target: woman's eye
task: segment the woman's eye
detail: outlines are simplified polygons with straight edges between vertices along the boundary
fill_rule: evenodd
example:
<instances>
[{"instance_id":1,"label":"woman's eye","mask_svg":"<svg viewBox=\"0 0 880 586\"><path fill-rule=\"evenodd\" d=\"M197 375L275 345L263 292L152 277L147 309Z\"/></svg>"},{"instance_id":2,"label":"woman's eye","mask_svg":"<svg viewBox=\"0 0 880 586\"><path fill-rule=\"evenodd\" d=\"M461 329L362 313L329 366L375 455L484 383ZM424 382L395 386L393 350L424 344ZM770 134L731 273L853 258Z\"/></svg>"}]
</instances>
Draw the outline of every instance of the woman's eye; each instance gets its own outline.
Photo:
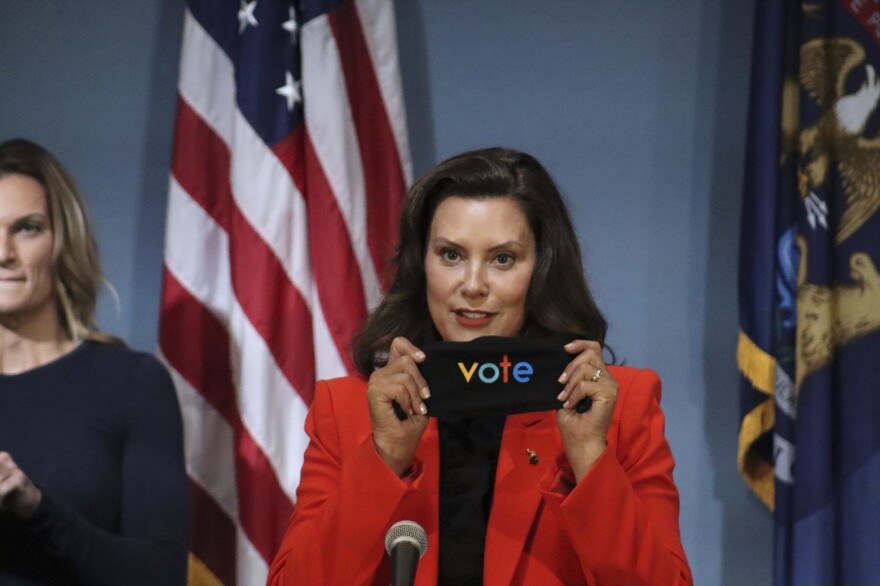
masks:
<instances>
[{"instance_id":1,"label":"woman's eye","mask_svg":"<svg viewBox=\"0 0 880 586\"><path fill-rule=\"evenodd\" d=\"M515 259L514 256L508 253L499 253L495 258L496 262L500 265L507 265L512 264Z\"/></svg>"},{"instance_id":2,"label":"woman's eye","mask_svg":"<svg viewBox=\"0 0 880 586\"><path fill-rule=\"evenodd\" d=\"M19 226L18 230L23 233L30 234L37 234L43 231L43 225L36 223L24 223Z\"/></svg>"},{"instance_id":3,"label":"woman's eye","mask_svg":"<svg viewBox=\"0 0 880 586\"><path fill-rule=\"evenodd\" d=\"M454 250L448 249L444 249L440 254L442 259L446 261L453 262L459 260L460 256L458 252Z\"/></svg>"}]
</instances>

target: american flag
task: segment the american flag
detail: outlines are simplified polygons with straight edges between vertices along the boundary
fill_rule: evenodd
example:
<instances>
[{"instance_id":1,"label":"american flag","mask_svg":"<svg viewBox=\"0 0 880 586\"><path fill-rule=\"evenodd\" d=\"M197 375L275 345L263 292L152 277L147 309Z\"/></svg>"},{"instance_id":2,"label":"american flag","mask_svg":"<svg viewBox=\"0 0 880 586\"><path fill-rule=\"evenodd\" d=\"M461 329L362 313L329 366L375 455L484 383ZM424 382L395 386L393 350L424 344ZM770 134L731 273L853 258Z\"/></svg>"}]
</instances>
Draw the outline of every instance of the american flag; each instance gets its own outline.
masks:
<instances>
[{"instance_id":1,"label":"american flag","mask_svg":"<svg viewBox=\"0 0 880 586\"><path fill-rule=\"evenodd\" d=\"M388 276L385 267L396 243L399 202L411 178L392 0L224 0L189 0L185 17L172 174L170 184L159 348L174 377L184 417L187 465L194 497L194 530L190 571L190 583L262 584L292 513L306 439L303 425L315 380L354 372L347 345L370 307L377 302Z\"/></svg>"}]
</instances>

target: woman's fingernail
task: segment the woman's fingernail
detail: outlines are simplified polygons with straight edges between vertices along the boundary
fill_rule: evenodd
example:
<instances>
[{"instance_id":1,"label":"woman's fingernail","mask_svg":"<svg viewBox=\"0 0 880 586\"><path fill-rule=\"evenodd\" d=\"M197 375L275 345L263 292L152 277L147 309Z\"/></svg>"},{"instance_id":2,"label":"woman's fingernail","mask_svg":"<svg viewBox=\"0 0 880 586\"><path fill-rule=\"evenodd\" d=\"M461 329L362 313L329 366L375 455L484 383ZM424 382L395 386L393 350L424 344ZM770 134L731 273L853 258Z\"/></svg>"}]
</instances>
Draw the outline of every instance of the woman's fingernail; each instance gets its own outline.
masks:
<instances>
[{"instance_id":1,"label":"woman's fingernail","mask_svg":"<svg viewBox=\"0 0 880 586\"><path fill-rule=\"evenodd\" d=\"M421 403L420 407L420 411L422 415L426 415L427 413L427 409L425 405Z\"/></svg>"},{"instance_id":2,"label":"woman's fingernail","mask_svg":"<svg viewBox=\"0 0 880 586\"><path fill-rule=\"evenodd\" d=\"M415 353L415 357L419 360L424 360L426 356L425 356L424 352L420 351L418 351Z\"/></svg>"},{"instance_id":3,"label":"woman's fingernail","mask_svg":"<svg viewBox=\"0 0 880 586\"><path fill-rule=\"evenodd\" d=\"M429 399L431 395L429 390L428 387L423 387L420 392L421 396L425 399Z\"/></svg>"},{"instance_id":4,"label":"woman's fingernail","mask_svg":"<svg viewBox=\"0 0 880 586\"><path fill-rule=\"evenodd\" d=\"M557 397L558 400L562 400L564 396L565 392L566 391L563 391L559 393Z\"/></svg>"},{"instance_id":5,"label":"woman's fingernail","mask_svg":"<svg viewBox=\"0 0 880 586\"><path fill-rule=\"evenodd\" d=\"M560 383L564 383L567 379L567 376L568 378L567 372L563 372L558 379L559 384Z\"/></svg>"}]
</instances>

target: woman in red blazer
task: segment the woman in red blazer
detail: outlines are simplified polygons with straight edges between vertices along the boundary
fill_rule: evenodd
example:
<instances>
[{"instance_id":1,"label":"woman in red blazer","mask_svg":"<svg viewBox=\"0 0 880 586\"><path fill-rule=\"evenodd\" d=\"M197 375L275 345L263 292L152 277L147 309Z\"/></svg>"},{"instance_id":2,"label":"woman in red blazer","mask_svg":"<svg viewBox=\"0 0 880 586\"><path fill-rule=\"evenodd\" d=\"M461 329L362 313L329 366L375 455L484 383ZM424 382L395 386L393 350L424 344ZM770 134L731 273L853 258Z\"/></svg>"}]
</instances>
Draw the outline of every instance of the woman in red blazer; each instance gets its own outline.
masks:
<instances>
[{"instance_id":1,"label":"woman in red blazer","mask_svg":"<svg viewBox=\"0 0 880 586\"><path fill-rule=\"evenodd\" d=\"M658 376L651 371L605 365L602 346L607 326L585 283L578 243L564 201L550 176L535 159L523 153L497 148L464 153L439 164L411 188L403 205L395 278L390 290L354 342L355 359L362 376L319 382L306 425L309 436L294 515L269 574L269 584L389 584L390 569L383 542L387 529L398 520L413 520L425 528L430 546L418 567L415 584L690 584L692 580L678 531L679 496L672 478L674 462L665 437ZM425 403L431 392L417 365L427 360L419 346L435 340L465 342L484 336L569 339L564 349L573 357L558 378L562 384L557 411L444 421L429 417ZM575 407L586 397L593 403L585 413Z\"/></svg>"}]
</instances>

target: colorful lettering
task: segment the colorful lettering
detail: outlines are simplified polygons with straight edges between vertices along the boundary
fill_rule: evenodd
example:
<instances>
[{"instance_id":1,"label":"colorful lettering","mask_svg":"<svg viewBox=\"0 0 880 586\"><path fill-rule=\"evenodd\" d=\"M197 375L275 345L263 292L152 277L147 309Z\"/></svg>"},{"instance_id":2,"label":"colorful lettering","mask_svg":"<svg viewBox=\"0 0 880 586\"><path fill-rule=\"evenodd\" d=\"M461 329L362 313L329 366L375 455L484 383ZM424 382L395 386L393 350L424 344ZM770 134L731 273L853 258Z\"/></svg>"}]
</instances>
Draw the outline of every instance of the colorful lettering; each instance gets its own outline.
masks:
<instances>
[{"instance_id":1,"label":"colorful lettering","mask_svg":"<svg viewBox=\"0 0 880 586\"><path fill-rule=\"evenodd\" d=\"M494 364L488 362L481 365L478 371L479 378L483 383L490 384L495 382L499 378L500 374L499 368ZM486 376L485 372L490 369L494 374Z\"/></svg>"},{"instance_id":2,"label":"colorful lettering","mask_svg":"<svg viewBox=\"0 0 880 586\"><path fill-rule=\"evenodd\" d=\"M503 373L502 380L503 384L508 382L508 369L511 365L507 355L504 355L502 360L500 364Z\"/></svg>"},{"instance_id":3,"label":"colorful lettering","mask_svg":"<svg viewBox=\"0 0 880 586\"><path fill-rule=\"evenodd\" d=\"M487 362L481 363L473 362L468 369L463 362L457 362L458 366L468 384L476 373L480 381L485 384L491 384L497 382L500 378L502 383L508 383L512 366L512 372L513 380L519 383L526 383L530 381L531 377L534 373L534 368L529 362L521 361L514 364L509 359L508 355L503 355L502 359L496 364L492 362Z\"/></svg>"},{"instance_id":4,"label":"colorful lettering","mask_svg":"<svg viewBox=\"0 0 880 586\"><path fill-rule=\"evenodd\" d=\"M525 383L529 381L531 376L533 373L533 368L531 364L527 362L518 362L513 369L513 376L516 381L520 383Z\"/></svg>"},{"instance_id":5,"label":"colorful lettering","mask_svg":"<svg viewBox=\"0 0 880 586\"><path fill-rule=\"evenodd\" d=\"M469 370L466 370L463 363L459 362L458 365L465 378L466 382L470 382L472 376L477 368L477 364L475 361Z\"/></svg>"}]
</instances>

